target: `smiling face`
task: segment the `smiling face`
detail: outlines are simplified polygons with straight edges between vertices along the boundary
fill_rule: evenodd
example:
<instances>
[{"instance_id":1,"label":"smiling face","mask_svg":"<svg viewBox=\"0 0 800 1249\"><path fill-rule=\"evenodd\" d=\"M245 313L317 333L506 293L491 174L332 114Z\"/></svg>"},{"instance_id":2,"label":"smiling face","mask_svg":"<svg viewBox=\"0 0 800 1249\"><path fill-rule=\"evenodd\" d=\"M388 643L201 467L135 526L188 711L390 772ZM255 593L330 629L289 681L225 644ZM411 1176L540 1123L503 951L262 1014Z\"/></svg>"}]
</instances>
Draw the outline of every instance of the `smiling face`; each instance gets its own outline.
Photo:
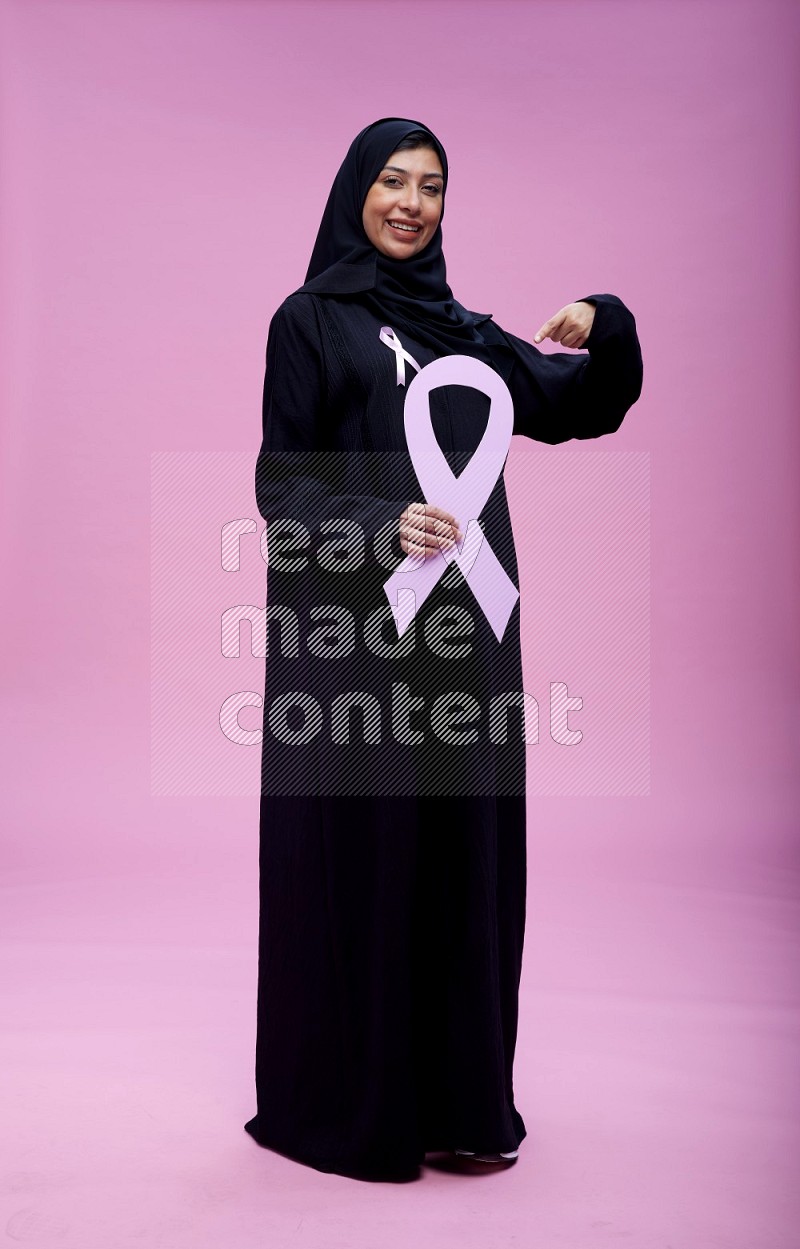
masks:
<instances>
[{"instance_id":1,"label":"smiling face","mask_svg":"<svg viewBox=\"0 0 800 1249\"><path fill-rule=\"evenodd\" d=\"M362 222L369 241L382 253L395 259L405 259L421 251L431 239L436 229L441 215L443 191L443 170L435 150L428 148L400 149L393 153L370 188L363 205Z\"/></svg>"}]
</instances>

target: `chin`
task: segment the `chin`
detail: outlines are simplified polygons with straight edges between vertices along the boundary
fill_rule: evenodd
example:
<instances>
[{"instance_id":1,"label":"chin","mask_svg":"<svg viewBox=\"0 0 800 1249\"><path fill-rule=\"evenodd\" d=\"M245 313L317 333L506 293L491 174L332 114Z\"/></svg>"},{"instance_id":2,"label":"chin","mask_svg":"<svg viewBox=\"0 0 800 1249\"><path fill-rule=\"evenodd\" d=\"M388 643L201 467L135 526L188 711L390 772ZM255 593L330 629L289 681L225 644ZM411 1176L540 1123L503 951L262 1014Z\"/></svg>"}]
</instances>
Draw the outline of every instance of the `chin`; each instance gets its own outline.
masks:
<instances>
[{"instance_id":1,"label":"chin","mask_svg":"<svg viewBox=\"0 0 800 1249\"><path fill-rule=\"evenodd\" d=\"M396 243L392 240L390 246L386 246L386 232L380 227L372 241L374 246L385 255L397 260L407 259L417 254L426 246L430 239L430 232L426 229L421 237L416 238L413 248L401 242Z\"/></svg>"},{"instance_id":2,"label":"chin","mask_svg":"<svg viewBox=\"0 0 800 1249\"><path fill-rule=\"evenodd\" d=\"M412 249L399 245L384 253L396 259L407 259L417 254L425 246L424 242Z\"/></svg>"}]
</instances>

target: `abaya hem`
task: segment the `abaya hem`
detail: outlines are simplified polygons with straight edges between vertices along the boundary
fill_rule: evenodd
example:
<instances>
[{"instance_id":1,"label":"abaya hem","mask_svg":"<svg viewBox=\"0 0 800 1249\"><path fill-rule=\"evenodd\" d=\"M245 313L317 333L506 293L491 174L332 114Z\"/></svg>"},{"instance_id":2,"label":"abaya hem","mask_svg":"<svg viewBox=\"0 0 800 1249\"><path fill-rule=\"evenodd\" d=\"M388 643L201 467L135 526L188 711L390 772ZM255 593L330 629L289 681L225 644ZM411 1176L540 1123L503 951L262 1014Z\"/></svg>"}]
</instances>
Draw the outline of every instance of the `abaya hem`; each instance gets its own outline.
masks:
<instances>
[{"instance_id":1,"label":"abaya hem","mask_svg":"<svg viewBox=\"0 0 800 1249\"><path fill-rule=\"evenodd\" d=\"M388 1160L384 1163L373 1157L363 1162L355 1159L350 1162L337 1158L324 1159L310 1154L303 1149L282 1144L272 1135L263 1131L258 1114L244 1124L244 1129L261 1147L288 1159L327 1174L338 1174L344 1177L373 1182L403 1183L419 1179L426 1157L431 1154L452 1154L456 1148L467 1148L445 1137L433 1138L405 1165L395 1159ZM515 1144L490 1145L479 1150L483 1153L500 1153L518 1149L527 1134L523 1126L522 1132Z\"/></svg>"}]
</instances>

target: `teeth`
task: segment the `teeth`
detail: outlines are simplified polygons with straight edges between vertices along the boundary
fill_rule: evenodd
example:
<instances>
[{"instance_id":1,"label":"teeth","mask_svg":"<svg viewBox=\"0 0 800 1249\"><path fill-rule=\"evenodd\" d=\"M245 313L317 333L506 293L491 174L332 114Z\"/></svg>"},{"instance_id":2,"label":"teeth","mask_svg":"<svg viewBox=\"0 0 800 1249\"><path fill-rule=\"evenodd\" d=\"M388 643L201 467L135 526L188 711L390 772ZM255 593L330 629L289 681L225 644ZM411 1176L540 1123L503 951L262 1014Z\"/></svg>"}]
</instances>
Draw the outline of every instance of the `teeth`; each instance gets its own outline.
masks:
<instances>
[{"instance_id":1,"label":"teeth","mask_svg":"<svg viewBox=\"0 0 800 1249\"><path fill-rule=\"evenodd\" d=\"M396 223L390 222L388 224L393 228L403 230L409 232L418 232L419 227Z\"/></svg>"}]
</instances>

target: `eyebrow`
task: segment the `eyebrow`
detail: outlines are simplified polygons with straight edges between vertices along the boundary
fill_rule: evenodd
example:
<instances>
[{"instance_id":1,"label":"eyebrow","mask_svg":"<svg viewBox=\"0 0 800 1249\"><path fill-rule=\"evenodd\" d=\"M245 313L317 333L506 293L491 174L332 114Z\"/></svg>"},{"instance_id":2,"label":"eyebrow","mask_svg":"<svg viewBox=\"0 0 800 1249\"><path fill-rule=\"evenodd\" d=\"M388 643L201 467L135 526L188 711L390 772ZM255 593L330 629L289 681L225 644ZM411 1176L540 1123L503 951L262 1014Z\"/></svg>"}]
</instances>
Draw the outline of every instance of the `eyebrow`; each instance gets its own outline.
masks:
<instances>
[{"instance_id":1,"label":"eyebrow","mask_svg":"<svg viewBox=\"0 0 800 1249\"><path fill-rule=\"evenodd\" d=\"M405 174L409 172L404 168L392 165L383 166L384 170L391 170ZM426 178L440 178L443 182L443 174L431 172L421 175Z\"/></svg>"}]
</instances>

